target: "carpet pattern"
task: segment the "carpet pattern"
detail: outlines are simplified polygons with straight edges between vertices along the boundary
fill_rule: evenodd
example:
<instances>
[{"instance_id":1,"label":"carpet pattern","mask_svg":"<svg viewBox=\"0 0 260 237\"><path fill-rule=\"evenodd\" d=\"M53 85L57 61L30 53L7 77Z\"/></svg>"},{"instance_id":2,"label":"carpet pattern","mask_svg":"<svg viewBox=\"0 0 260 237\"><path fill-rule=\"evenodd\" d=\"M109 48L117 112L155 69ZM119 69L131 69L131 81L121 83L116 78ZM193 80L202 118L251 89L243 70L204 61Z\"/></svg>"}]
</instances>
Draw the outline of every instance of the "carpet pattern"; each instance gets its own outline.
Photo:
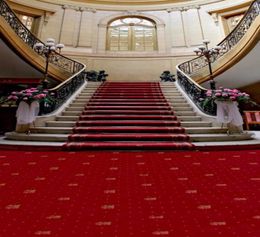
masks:
<instances>
[{"instance_id":1,"label":"carpet pattern","mask_svg":"<svg viewBox=\"0 0 260 237\"><path fill-rule=\"evenodd\" d=\"M162 92L159 83L134 83L106 82L100 86L86 105L73 130L73 134L69 135L68 142L63 147L70 150L101 149L172 149L177 150L186 149L192 149L195 147L189 141L189 137L175 115L173 110L169 105Z\"/></svg>"},{"instance_id":2,"label":"carpet pattern","mask_svg":"<svg viewBox=\"0 0 260 237\"><path fill-rule=\"evenodd\" d=\"M249 150L248 151L182 152L157 152L153 151L145 152L37 152L1 151L0 160L0 237L29 237L33 236L74 237L128 237L132 236L139 237L165 236L176 237L260 237L260 150Z\"/></svg>"}]
</instances>

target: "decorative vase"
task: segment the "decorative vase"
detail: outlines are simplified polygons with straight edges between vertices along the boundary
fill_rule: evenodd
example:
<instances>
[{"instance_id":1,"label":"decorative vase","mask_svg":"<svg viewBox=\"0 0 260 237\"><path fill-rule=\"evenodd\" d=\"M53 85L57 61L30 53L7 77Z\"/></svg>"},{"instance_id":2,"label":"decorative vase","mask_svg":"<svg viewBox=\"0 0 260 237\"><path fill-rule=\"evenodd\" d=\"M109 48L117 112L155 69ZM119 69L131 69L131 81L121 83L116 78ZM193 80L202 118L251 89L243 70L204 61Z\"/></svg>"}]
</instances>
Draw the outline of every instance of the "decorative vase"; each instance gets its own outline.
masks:
<instances>
[{"instance_id":1,"label":"decorative vase","mask_svg":"<svg viewBox=\"0 0 260 237\"><path fill-rule=\"evenodd\" d=\"M39 112L39 105L38 101L34 101L31 103L30 104L24 101L21 101L18 106L16 113L17 120L16 127L16 132L21 133L29 132L30 128L30 126L35 120Z\"/></svg>"},{"instance_id":2,"label":"decorative vase","mask_svg":"<svg viewBox=\"0 0 260 237\"><path fill-rule=\"evenodd\" d=\"M240 113L238 108L238 104L236 101L226 100L216 100L215 102L217 105L217 119L216 117L217 122L219 122L223 124L226 123L228 128L228 132L231 133L239 132L239 133L243 132L243 128L242 127L243 123L243 119Z\"/></svg>"}]
</instances>

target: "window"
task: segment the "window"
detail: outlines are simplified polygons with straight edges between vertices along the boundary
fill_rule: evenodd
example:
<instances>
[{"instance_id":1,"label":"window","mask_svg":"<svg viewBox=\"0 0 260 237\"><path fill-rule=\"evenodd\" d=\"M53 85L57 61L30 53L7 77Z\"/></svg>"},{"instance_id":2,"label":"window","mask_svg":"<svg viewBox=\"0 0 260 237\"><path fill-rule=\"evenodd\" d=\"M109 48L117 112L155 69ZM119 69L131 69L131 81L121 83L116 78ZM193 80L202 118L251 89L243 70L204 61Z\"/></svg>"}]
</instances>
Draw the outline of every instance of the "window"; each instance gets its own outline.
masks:
<instances>
[{"instance_id":1,"label":"window","mask_svg":"<svg viewBox=\"0 0 260 237\"><path fill-rule=\"evenodd\" d=\"M32 30L34 19L33 17L24 15L20 15L19 17L22 23L30 30Z\"/></svg>"},{"instance_id":2,"label":"window","mask_svg":"<svg viewBox=\"0 0 260 237\"><path fill-rule=\"evenodd\" d=\"M132 17L126 17L124 18L116 19L110 23L108 27L107 50L114 51L153 51L157 49L156 28L155 23L152 21L144 18Z\"/></svg>"}]
</instances>

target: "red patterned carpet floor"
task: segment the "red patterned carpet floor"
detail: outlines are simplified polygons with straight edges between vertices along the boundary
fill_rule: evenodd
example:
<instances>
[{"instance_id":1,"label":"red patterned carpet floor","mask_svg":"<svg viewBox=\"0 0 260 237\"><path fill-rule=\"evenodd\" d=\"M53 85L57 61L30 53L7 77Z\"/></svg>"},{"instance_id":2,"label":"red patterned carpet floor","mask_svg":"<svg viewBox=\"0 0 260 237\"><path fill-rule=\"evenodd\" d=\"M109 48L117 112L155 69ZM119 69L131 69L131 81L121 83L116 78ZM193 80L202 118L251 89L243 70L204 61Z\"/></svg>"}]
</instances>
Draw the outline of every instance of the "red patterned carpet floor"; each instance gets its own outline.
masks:
<instances>
[{"instance_id":1,"label":"red patterned carpet floor","mask_svg":"<svg viewBox=\"0 0 260 237\"><path fill-rule=\"evenodd\" d=\"M80 237L126 237L130 236L139 237L160 236L183 237L260 237L260 150L243 150L245 151L181 152L56 152L1 151L0 158L0 237L7 237L17 236L21 237L38 236L69 237L73 236Z\"/></svg>"}]
</instances>

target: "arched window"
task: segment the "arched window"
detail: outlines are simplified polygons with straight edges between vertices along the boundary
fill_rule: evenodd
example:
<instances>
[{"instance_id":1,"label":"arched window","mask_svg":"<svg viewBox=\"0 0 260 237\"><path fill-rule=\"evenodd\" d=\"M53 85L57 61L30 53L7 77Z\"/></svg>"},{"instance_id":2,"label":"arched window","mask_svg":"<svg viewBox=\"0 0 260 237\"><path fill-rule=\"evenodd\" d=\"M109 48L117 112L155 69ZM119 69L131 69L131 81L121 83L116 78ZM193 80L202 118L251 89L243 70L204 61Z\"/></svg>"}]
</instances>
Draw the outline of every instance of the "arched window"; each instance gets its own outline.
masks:
<instances>
[{"instance_id":1,"label":"arched window","mask_svg":"<svg viewBox=\"0 0 260 237\"><path fill-rule=\"evenodd\" d=\"M152 51L157 50L157 46L156 27L155 22L152 21L145 18L133 17L126 17L118 19L111 22L108 26L107 50L114 51Z\"/></svg>"}]
</instances>

